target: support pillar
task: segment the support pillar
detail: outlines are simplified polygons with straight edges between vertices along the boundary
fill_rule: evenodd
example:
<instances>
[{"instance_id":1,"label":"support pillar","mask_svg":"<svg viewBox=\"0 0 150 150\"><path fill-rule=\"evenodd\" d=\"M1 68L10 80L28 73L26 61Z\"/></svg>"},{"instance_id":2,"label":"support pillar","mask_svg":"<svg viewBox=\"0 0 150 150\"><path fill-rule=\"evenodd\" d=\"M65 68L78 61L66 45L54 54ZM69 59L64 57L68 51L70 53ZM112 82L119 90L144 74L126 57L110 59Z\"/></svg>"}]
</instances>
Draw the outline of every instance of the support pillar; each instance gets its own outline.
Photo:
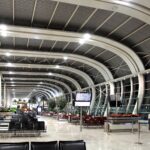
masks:
<instances>
[{"instance_id":1,"label":"support pillar","mask_svg":"<svg viewBox=\"0 0 150 150\"><path fill-rule=\"evenodd\" d=\"M130 78L130 95L128 104L126 109L126 113L129 113L130 107L132 103L133 93L133 80L134 79Z\"/></svg>"},{"instance_id":2,"label":"support pillar","mask_svg":"<svg viewBox=\"0 0 150 150\"><path fill-rule=\"evenodd\" d=\"M121 80L120 84L121 82L121 92L120 99L122 103L123 101L123 96L124 92L123 81Z\"/></svg>"},{"instance_id":3,"label":"support pillar","mask_svg":"<svg viewBox=\"0 0 150 150\"><path fill-rule=\"evenodd\" d=\"M2 74L0 72L0 108L2 105Z\"/></svg>"},{"instance_id":4,"label":"support pillar","mask_svg":"<svg viewBox=\"0 0 150 150\"><path fill-rule=\"evenodd\" d=\"M142 74L138 74L139 87L138 92L137 100L133 111L133 114L135 114L139 113L143 100L145 88L144 76Z\"/></svg>"},{"instance_id":5,"label":"support pillar","mask_svg":"<svg viewBox=\"0 0 150 150\"><path fill-rule=\"evenodd\" d=\"M4 83L3 93L4 97L3 95L3 101L4 107L7 107L7 103L6 94L6 83Z\"/></svg>"}]
</instances>

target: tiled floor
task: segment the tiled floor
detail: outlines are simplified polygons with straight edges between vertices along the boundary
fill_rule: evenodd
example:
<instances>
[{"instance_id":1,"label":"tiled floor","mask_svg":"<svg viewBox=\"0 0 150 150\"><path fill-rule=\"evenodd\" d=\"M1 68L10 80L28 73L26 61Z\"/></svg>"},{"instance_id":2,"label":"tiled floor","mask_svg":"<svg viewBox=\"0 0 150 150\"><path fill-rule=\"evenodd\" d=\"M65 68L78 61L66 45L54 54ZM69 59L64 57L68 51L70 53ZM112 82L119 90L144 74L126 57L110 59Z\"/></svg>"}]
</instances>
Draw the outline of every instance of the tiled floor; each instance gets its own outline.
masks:
<instances>
[{"instance_id":1,"label":"tiled floor","mask_svg":"<svg viewBox=\"0 0 150 150\"><path fill-rule=\"evenodd\" d=\"M30 137L22 138L24 137L4 138L0 138L0 142L12 142L31 141L44 141L63 140L77 140L82 139L86 141L87 150L150 150L150 131L147 130L147 127L142 127L141 131L141 142L144 144L140 145L136 144L138 140L138 135L136 131L136 133L126 132L112 132L108 134L103 130L105 129L97 128L83 128L83 130L81 133L80 130L79 125L74 125L69 123L65 121L58 121L55 119L47 117L43 117L39 119L41 119L46 121L47 125L47 133L42 134L40 137Z\"/></svg>"}]
</instances>

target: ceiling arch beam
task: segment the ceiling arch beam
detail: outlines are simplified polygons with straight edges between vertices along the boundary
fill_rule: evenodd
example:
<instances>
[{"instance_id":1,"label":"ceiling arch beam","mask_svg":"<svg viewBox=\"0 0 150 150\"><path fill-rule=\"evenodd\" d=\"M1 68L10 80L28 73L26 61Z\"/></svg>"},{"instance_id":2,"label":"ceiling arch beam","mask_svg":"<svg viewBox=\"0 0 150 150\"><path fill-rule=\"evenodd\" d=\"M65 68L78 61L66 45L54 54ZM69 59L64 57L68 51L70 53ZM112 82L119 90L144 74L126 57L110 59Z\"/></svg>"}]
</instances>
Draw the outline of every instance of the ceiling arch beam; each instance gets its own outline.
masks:
<instances>
[{"instance_id":1,"label":"ceiling arch beam","mask_svg":"<svg viewBox=\"0 0 150 150\"><path fill-rule=\"evenodd\" d=\"M19 50L5 49L0 49L0 55L5 55L6 53L6 51L11 54L9 55L16 56L25 57L23 56L29 57L44 58L48 58L63 59L64 56L67 56L68 58L68 59L80 62L81 63L88 65L98 70L102 75L106 81L109 80L113 79L112 73L110 71L106 66L99 62L95 60L84 56L73 54L63 53L45 52L31 51L21 50L17 51Z\"/></svg>"},{"instance_id":2,"label":"ceiling arch beam","mask_svg":"<svg viewBox=\"0 0 150 150\"><path fill-rule=\"evenodd\" d=\"M0 67L5 67L3 66L10 67L17 67L32 68L43 68L48 69L53 68L51 69L56 69L55 67L57 66L53 65L41 65L37 64L39 65L35 64L24 64L16 63L12 63L12 65L10 66L6 63L0 63ZM60 69L68 71L79 75L83 77L87 83L89 87L93 86L94 84L93 80L88 76L90 75L88 75L82 71L81 71L77 69L65 66L61 66L57 69ZM92 102L94 103L96 95L96 92L94 87L90 88L92 89ZM71 93L71 92L72 91L68 92Z\"/></svg>"},{"instance_id":3,"label":"ceiling arch beam","mask_svg":"<svg viewBox=\"0 0 150 150\"><path fill-rule=\"evenodd\" d=\"M34 39L50 40L52 39L56 41L76 42L78 43L81 38L82 38L84 34L82 33L68 32L64 31L52 30L42 29L26 27L12 26L7 26L7 32L8 36L12 37L16 37ZM91 39L89 41L88 39L88 44L95 46L100 47L107 50L112 52L122 58L126 63L129 67L132 73L137 73L137 72L145 70L144 66L142 62L139 57L138 57L134 51L126 46L120 43L105 37L93 35L91 35ZM92 64L95 62L91 62L91 65L95 68L94 66L98 64ZM4 53L7 51L5 50L1 50L0 53ZM99 71L103 71L101 68ZM44 54L44 52L40 53L43 54ZM10 51L11 53L11 50L7 50ZM107 75L111 75L111 72L110 74ZM22 52L23 51L19 52L22 53ZM47 55L46 59L48 57ZM81 59L81 58L82 57L78 58ZM107 69L107 68L108 67L104 68ZM20 55L22 54L17 54ZM90 61L92 60L91 58Z\"/></svg>"},{"instance_id":4,"label":"ceiling arch beam","mask_svg":"<svg viewBox=\"0 0 150 150\"><path fill-rule=\"evenodd\" d=\"M56 97L56 94L51 90L46 89L41 87L37 87L32 90L37 90L35 91L40 90L41 90L48 93L53 97Z\"/></svg>"},{"instance_id":5,"label":"ceiling arch beam","mask_svg":"<svg viewBox=\"0 0 150 150\"><path fill-rule=\"evenodd\" d=\"M14 80L23 81L40 81L38 82L43 81L44 82L45 81L57 83L61 85L66 88L69 93L73 92L72 91L70 87L66 84L63 82L56 80L52 79L38 78L13 78L15 77L11 78ZM6 80L10 80L11 79L7 77L3 78Z\"/></svg>"},{"instance_id":6,"label":"ceiling arch beam","mask_svg":"<svg viewBox=\"0 0 150 150\"><path fill-rule=\"evenodd\" d=\"M47 97L48 100L49 98L49 96L45 93L39 91L32 93L29 97L29 99L37 95L38 97L38 95L42 95Z\"/></svg>"},{"instance_id":7,"label":"ceiling arch beam","mask_svg":"<svg viewBox=\"0 0 150 150\"><path fill-rule=\"evenodd\" d=\"M29 98L31 94L35 92L39 92L47 94L50 100L53 96L52 95L52 94L46 91L44 91L39 89L35 90L37 89L33 89L28 96Z\"/></svg>"},{"instance_id":8,"label":"ceiling arch beam","mask_svg":"<svg viewBox=\"0 0 150 150\"><path fill-rule=\"evenodd\" d=\"M56 89L46 86L42 85L44 86L40 85L39 87L43 89L49 90L53 92L53 94L54 92L56 96L60 94L59 93ZM37 86L33 85L26 85L22 84L20 85L16 85L12 87L19 87L22 88L23 86L23 88L27 87L30 88L28 87L37 88ZM13 86L11 85L7 85L7 89L8 88Z\"/></svg>"},{"instance_id":9,"label":"ceiling arch beam","mask_svg":"<svg viewBox=\"0 0 150 150\"><path fill-rule=\"evenodd\" d=\"M34 88L38 86L33 85L29 85L19 84L21 85L17 85L13 86L14 89L15 86L15 88L18 87L22 88L25 87L30 88L28 87ZM40 86L40 88L44 88L50 90L51 90L56 94L58 94L58 91L57 90L50 87L44 86ZM7 88L11 87L13 87L11 86L13 85L7 85Z\"/></svg>"},{"instance_id":10,"label":"ceiling arch beam","mask_svg":"<svg viewBox=\"0 0 150 150\"><path fill-rule=\"evenodd\" d=\"M62 88L54 84L44 82L40 85L45 86L49 88L53 88L57 89L60 93L64 94L64 92ZM16 84L14 85L13 86L11 83L10 81L5 81L7 87L8 86L12 86L13 87L14 86L17 84L21 84L28 85L29 84L33 85L37 85L39 84L35 81L36 82L19 82L21 81L17 82L19 81L13 82L13 84ZM7 84L11 84L12 85L10 85Z\"/></svg>"},{"instance_id":11,"label":"ceiling arch beam","mask_svg":"<svg viewBox=\"0 0 150 150\"><path fill-rule=\"evenodd\" d=\"M49 76L54 76L62 78L67 80L71 82L72 82L72 83L76 88L78 90L82 89L81 88L80 84L74 79L68 76L56 73L51 73L53 74L49 75L49 73L41 72L20 72L12 71L11 73L8 71L2 71L2 75L3 74L15 75L13 74L18 75L28 75L26 76L30 75L39 76L40 75Z\"/></svg>"},{"instance_id":12,"label":"ceiling arch beam","mask_svg":"<svg viewBox=\"0 0 150 150\"><path fill-rule=\"evenodd\" d=\"M91 0L68 0L52 0L55 1L66 3L82 6L95 8L98 9L102 9L106 10L113 11L125 14L126 15L131 16L140 20L147 23L148 24L150 24L150 19L149 14L150 16L150 11L148 9L150 6L149 2L145 0L140 1L140 0L137 2L136 0L135 2L129 1L111 0L105 0L101 1Z\"/></svg>"}]
</instances>

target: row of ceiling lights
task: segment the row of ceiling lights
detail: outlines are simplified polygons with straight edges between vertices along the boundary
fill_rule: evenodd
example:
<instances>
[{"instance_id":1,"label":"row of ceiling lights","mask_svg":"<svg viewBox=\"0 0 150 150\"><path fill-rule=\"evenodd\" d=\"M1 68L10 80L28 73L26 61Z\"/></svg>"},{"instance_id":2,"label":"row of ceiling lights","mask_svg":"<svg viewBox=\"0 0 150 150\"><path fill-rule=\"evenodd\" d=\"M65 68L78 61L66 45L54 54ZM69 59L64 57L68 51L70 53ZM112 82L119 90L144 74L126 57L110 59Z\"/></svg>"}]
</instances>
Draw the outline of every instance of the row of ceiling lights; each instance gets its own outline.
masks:
<instances>
[{"instance_id":1,"label":"row of ceiling lights","mask_svg":"<svg viewBox=\"0 0 150 150\"><path fill-rule=\"evenodd\" d=\"M85 33L81 39L79 39L79 42L81 45L87 42L91 37L92 36L88 33ZM7 35L7 26L2 24L0 26L0 30L1 36L6 37ZM6 56L10 56L12 54L7 53ZM67 59L65 56L64 59Z\"/></svg>"},{"instance_id":2,"label":"row of ceiling lights","mask_svg":"<svg viewBox=\"0 0 150 150\"><path fill-rule=\"evenodd\" d=\"M91 35L88 33L84 34L83 36L79 41L80 44L82 45L83 44L91 38ZM7 26L6 25L2 25L1 23L0 28L1 35L5 37L6 35L7 37ZM7 66L9 67L16 66L11 63L7 63ZM5 55L6 56L8 57L12 55L11 54L10 52L6 52ZM68 58L69 57L65 56L62 58L66 61ZM61 67L58 65L56 65L55 68L57 68L57 69Z\"/></svg>"},{"instance_id":3,"label":"row of ceiling lights","mask_svg":"<svg viewBox=\"0 0 150 150\"><path fill-rule=\"evenodd\" d=\"M91 35L87 33L83 35L83 36L79 41L79 42L81 45L87 42L91 37ZM0 25L0 28L1 36L6 37L7 35L7 26L5 25ZM7 52L6 51L5 56L9 57L10 55L11 57L11 53ZM7 63L7 66L12 67L10 66L15 66L11 63ZM68 58L69 57L65 56L62 58L66 61ZM12 82L11 81L12 85L13 87L14 85L13 86L14 81L13 83L13 78L10 78L10 79ZM57 68L57 69L61 67L58 65L56 65L55 68ZM10 71L9 74L13 74L14 73ZM52 75L52 73L48 73L48 75ZM40 84L43 84L43 82L40 82ZM15 90L13 89L12 89L13 91ZM39 86L41 85L36 85Z\"/></svg>"}]
</instances>

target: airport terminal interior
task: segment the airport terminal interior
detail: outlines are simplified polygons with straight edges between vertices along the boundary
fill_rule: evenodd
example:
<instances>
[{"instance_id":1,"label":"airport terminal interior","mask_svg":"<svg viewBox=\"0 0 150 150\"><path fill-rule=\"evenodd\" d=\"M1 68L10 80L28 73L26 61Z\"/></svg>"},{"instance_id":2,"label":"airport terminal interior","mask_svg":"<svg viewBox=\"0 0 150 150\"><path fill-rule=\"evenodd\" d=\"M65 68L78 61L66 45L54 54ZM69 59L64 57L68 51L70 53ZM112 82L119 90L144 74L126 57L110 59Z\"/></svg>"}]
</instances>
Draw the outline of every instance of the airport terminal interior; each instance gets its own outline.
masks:
<instances>
[{"instance_id":1,"label":"airport terminal interior","mask_svg":"<svg viewBox=\"0 0 150 150\"><path fill-rule=\"evenodd\" d=\"M0 0L0 150L146 150L150 149L150 0Z\"/></svg>"}]
</instances>

